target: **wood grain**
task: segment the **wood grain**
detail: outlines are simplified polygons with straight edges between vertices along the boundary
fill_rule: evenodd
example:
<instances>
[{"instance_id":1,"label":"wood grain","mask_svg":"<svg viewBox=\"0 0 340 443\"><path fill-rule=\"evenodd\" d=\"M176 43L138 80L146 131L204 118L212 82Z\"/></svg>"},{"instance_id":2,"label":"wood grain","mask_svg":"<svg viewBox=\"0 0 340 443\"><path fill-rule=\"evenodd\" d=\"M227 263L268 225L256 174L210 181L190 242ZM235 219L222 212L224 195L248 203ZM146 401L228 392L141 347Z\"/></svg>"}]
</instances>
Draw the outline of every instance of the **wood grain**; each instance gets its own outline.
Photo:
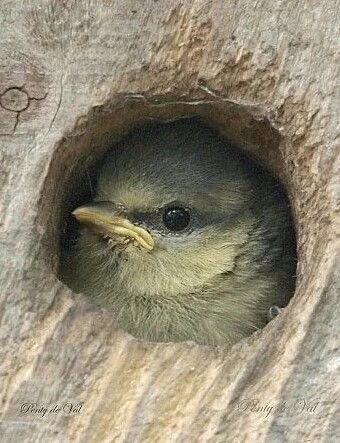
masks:
<instances>
[{"instance_id":1,"label":"wood grain","mask_svg":"<svg viewBox=\"0 0 340 443\"><path fill-rule=\"evenodd\" d=\"M0 7L0 176L1 198L0 236L1 248L0 351L1 441L54 442L331 442L339 441L337 398L339 393L339 144L337 138L338 99L337 94L339 43L339 2L247 0L237 2L190 0L96 0L32 0L25 2L2 1ZM202 347L192 343L168 344L141 342L116 328L114 317L90 304L85 297L73 294L55 276L58 264L59 234L72 194L76 193L83 174L105 150L135 124L149 118L167 119L190 114L204 115L227 136L278 175L288 188L297 227L299 260L297 291L287 309L264 329L230 349Z\"/></svg>"}]
</instances>

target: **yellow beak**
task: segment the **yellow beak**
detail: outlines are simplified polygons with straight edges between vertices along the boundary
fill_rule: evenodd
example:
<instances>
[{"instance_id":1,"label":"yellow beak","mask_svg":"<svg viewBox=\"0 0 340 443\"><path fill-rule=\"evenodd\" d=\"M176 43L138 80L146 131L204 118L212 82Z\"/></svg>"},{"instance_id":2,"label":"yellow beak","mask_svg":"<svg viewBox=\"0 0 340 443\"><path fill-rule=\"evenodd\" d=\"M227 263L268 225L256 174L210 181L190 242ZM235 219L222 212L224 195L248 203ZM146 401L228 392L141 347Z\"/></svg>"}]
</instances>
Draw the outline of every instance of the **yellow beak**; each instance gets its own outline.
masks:
<instances>
[{"instance_id":1,"label":"yellow beak","mask_svg":"<svg viewBox=\"0 0 340 443\"><path fill-rule=\"evenodd\" d=\"M129 220L121 216L112 210L112 206L100 203L97 203L81 206L75 209L72 214L80 223L87 225L96 232L104 236L115 238L119 237L124 238L129 238L134 240L141 246L148 251L151 251L154 247L154 241L151 235L144 229L131 223Z\"/></svg>"}]
</instances>

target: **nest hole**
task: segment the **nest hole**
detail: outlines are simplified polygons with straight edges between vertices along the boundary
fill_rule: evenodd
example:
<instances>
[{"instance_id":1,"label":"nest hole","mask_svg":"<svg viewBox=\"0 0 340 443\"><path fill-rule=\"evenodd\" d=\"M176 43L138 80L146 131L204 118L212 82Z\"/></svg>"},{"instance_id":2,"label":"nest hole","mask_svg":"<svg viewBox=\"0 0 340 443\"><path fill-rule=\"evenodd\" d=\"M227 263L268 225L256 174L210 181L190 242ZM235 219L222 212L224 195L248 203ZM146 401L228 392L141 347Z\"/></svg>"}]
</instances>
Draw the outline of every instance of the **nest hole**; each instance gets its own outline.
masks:
<instances>
[{"instance_id":1,"label":"nest hole","mask_svg":"<svg viewBox=\"0 0 340 443\"><path fill-rule=\"evenodd\" d=\"M215 102L180 103L146 102L125 97L117 104L94 107L89 115L79 119L73 131L63 138L55 153L47 183L43 204L47 209L53 201L53 207L58 208L48 226L47 235L50 263L55 273L60 277L60 263L62 256L62 251L69 250L77 240L79 233L79 225L71 214L74 209L92 200L96 192L98 171L104 155L133 130L152 124L162 125L178 119L194 118L218 132L220 138L245 153L247 157L274 176L290 197L289 179L285 162L281 154L283 141L279 132L272 126L264 113L256 107L230 102L226 100Z\"/></svg>"}]
</instances>

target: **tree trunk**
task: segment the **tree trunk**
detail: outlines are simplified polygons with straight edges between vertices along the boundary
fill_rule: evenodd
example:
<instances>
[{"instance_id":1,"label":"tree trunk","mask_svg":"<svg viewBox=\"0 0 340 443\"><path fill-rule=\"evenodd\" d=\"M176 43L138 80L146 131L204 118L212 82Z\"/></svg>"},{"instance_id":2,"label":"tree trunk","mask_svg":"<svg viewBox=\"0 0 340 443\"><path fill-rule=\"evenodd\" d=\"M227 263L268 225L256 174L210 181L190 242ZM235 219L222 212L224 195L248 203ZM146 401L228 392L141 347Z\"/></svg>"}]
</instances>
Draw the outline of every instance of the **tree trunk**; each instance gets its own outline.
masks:
<instances>
[{"instance_id":1,"label":"tree trunk","mask_svg":"<svg viewBox=\"0 0 340 443\"><path fill-rule=\"evenodd\" d=\"M338 442L336 413L338 354L339 232L339 173L339 147L336 143L338 106L336 94L339 16L339 2L247 0L237 1L109 0L33 0L18 2L2 1L0 8L0 53L1 259L0 275L1 289L0 441L55 442L202 442ZM201 346L191 343L167 344L143 342L116 328L114 316L93 306L85 297L74 294L56 278L59 256L59 233L70 205L88 168L131 127L150 118L168 119L191 114L202 115L239 146L267 166L285 184L290 197L296 225L298 244L298 275L296 293L286 310L265 328L230 349Z\"/></svg>"}]
</instances>

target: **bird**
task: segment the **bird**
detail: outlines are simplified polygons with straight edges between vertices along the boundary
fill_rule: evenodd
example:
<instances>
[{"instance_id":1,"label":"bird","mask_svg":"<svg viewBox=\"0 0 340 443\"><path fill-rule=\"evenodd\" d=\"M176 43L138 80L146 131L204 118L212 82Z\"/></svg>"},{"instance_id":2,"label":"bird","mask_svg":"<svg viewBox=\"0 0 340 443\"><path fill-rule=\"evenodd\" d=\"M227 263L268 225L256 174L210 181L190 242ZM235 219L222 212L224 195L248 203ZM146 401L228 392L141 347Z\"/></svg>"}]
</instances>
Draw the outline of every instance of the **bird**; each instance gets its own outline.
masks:
<instances>
[{"instance_id":1,"label":"bird","mask_svg":"<svg viewBox=\"0 0 340 443\"><path fill-rule=\"evenodd\" d=\"M293 222L288 199L282 185L273 175L220 135L218 130L196 116L164 122L154 122L133 130L107 152L99 165L94 196L86 203L76 207L72 213L78 224L78 236L65 255L60 278L74 291L89 297L95 304L113 313L117 320L119 327L138 339L160 342L192 341L204 345L232 345L268 324L268 312L277 312L288 303L294 291L296 254Z\"/></svg>"}]
</instances>

